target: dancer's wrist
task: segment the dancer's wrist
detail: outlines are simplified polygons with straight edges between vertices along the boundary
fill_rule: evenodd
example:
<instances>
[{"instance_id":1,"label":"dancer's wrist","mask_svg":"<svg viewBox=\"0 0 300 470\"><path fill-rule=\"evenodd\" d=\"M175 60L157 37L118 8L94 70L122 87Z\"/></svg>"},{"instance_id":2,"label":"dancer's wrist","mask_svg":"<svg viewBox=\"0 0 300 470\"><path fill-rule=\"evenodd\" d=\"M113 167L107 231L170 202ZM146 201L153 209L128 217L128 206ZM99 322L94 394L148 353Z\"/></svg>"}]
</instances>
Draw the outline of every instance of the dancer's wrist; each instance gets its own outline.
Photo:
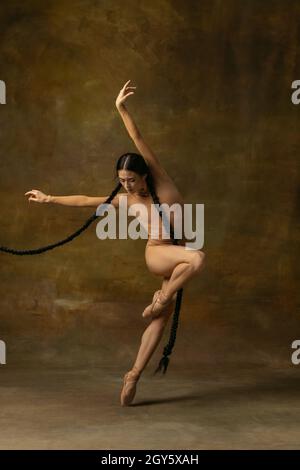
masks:
<instances>
[{"instance_id":1,"label":"dancer's wrist","mask_svg":"<svg viewBox=\"0 0 300 470\"><path fill-rule=\"evenodd\" d=\"M121 112L125 110L126 110L126 108L124 104L125 103L120 103L116 104L116 107L119 112Z\"/></svg>"},{"instance_id":2,"label":"dancer's wrist","mask_svg":"<svg viewBox=\"0 0 300 470\"><path fill-rule=\"evenodd\" d=\"M53 198L51 195L47 195L46 202L47 203L48 203L52 202Z\"/></svg>"}]
</instances>

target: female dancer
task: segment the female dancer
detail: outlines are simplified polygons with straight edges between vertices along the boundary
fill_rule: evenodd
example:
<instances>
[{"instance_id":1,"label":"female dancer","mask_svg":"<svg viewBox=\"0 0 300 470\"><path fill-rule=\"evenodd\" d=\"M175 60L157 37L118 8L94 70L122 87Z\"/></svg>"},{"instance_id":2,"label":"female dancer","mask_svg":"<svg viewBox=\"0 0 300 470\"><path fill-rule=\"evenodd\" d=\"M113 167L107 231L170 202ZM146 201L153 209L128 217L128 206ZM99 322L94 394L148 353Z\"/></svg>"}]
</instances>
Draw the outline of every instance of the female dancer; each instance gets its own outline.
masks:
<instances>
[{"instance_id":1,"label":"female dancer","mask_svg":"<svg viewBox=\"0 0 300 470\"><path fill-rule=\"evenodd\" d=\"M162 221L160 220L158 228L159 235L155 238L149 237L146 245L145 254L146 265L151 273L163 278L161 288L153 294L152 303L146 307L142 316L151 320L143 334L140 347L133 368L124 375L121 396L121 406L129 406L134 398L136 391L136 384L159 343L169 318L172 314L177 291L193 277L203 270L205 254L200 250L186 250L184 237L179 241L179 245L175 246L172 239L162 239ZM127 197L127 206L138 203L142 204L147 208L146 213L150 214L150 208L153 201L157 204L167 203L170 207L173 203L183 204L183 198L174 183L165 170L157 157L145 142L135 123L124 104L129 95L133 95L135 87L130 85L128 80L118 94L115 105L129 134L140 154L132 153L126 153L117 160L116 173L120 184L109 198L114 206L118 209L121 197ZM31 190L24 194L30 196L29 201L58 203L68 205L97 207L108 200L108 197L70 196L56 196L46 195L38 190ZM149 234L152 233L153 228L149 219L145 221ZM126 192L120 195L116 194L122 185ZM171 216L170 226L175 221Z\"/></svg>"}]
</instances>

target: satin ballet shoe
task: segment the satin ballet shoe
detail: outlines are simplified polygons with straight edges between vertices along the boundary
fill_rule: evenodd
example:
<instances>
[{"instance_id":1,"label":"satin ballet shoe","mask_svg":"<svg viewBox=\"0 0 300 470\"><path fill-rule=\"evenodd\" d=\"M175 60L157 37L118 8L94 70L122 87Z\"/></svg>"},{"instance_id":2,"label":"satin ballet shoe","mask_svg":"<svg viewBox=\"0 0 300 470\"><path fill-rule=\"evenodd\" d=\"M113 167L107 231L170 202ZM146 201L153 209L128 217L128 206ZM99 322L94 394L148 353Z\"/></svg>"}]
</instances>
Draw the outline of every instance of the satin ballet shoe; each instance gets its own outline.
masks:
<instances>
[{"instance_id":1,"label":"satin ballet shoe","mask_svg":"<svg viewBox=\"0 0 300 470\"><path fill-rule=\"evenodd\" d=\"M128 372L124 375L123 382L123 387L121 393L120 401L122 406L129 406L133 400L135 396L136 392L136 388L137 382L138 381L140 377L140 373L133 368L133 369Z\"/></svg>"},{"instance_id":2,"label":"satin ballet shoe","mask_svg":"<svg viewBox=\"0 0 300 470\"><path fill-rule=\"evenodd\" d=\"M156 298L155 302L154 302L152 307L151 314L152 318L155 318L161 314L166 308L168 306L175 300L176 295L175 294L170 298L168 300L162 291L160 289L159 294Z\"/></svg>"},{"instance_id":3,"label":"satin ballet shoe","mask_svg":"<svg viewBox=\"0 0 300 470\"><path fill-rule=\"evenodd\" d=\"M151 316L153 304L154 304L160 292L160 290L157 290L154 294L153 296L152 303L145 308L142 314L143 317L146 318L150 318Z\"/></svg>"},{"instance_id":4,"label":"satin ballet shoe","mask_svg":"<svg viewBox=\"0 0 300 470\"><path fill-rule=\"evenodd\" d=\"M146 308L143 313L144 317L153 319L156 318L162 314L167 308L169 306L175 301L176 297L176 292L170 299L166 300L165 296L161 290L155 292L153 299L152 304L147 307Z\"/></svg>"}]
</instances>

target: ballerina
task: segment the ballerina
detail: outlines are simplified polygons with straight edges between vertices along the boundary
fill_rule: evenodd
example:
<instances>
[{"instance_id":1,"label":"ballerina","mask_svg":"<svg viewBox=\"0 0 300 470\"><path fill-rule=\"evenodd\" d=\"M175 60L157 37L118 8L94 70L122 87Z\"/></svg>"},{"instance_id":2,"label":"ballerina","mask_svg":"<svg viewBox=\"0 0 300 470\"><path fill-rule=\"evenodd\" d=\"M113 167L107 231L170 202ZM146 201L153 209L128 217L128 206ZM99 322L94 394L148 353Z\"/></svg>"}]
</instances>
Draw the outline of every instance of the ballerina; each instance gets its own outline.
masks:
<instances>
[{"instance_id":1,"label":"ballerina","mask_svg":"<svg viewBox=\"0 0 300 470\"><path fill-rule=\"evenodd\" d=\"M204 266L205 253L201 250L189 251L185 249L185 239L180 240L179 246L175 246L172 240L163 240L161 236L156 239L149 238L146 245L145 254L146 265L151 273L163 278L161 288L153 294L152 303L143 311L143 316L151 320L142 337L142 342L132 369L125 374L121 398L122 405L130 405L135 395L137 382L161 339L166 324L173 311L176 292L193 277L201 272ZM153 199L155 203L171 205L175 203L183 204L183 198L173 181L161 164L158 158L146 143L133 119L125 106L125 101L135 93L136 87L130 85L129 79L120 91L116 101L116 106L129 135L146 164L143 170L143 163L137 156L125 155L117 164L118 175L121 183L127 192L128 204L139 202L145 204L149 212L149 207ZM149 224L148 233L152 230Z\"/></svg>"},{"instance_id":2,"label":"ballerina","mask_svg":"<svg viewBox=\"0 0 300 470\"><path fill-rule=\"evenodd\" d=\"M120 399L122 406L127 406L131 404L135 396L137 383L160 341L169 318L174 311L176 301L175 313L179 314L181 299L181 295L178 301L178 294L182 292L182 287L192 278L201 273L204 266L205 253L201 250L188 250L184 247L186 239L162 238L163 224L160 217L156 230L157 238L149 235L145 251L145 262L149 271L162 279L161 287L154 292L151 303L144 309L142 316L150 322L142 335L141 344L134 365L123 377L123 386ZM159 205L165 203L171 206L176 203L183 205L183 198L175 184L164 168L156 155L146 143L125 105L125 101L135 92L136 87L130 85L130 79L121 89L116 99L115 104L130 137L134 143L139 153L130 152L121 155L117 161L115 170L118 184L110 196L90 196L82 195L58 196L48 195L37 189L33 189L25 193L29 201L44 203L54 203L73 206L84 206L97 207L109 201L117 210L122 197L126 197L128 208L133 204L139 203L144 205L148 214L153 203ZM164 360L171 354L175 339L177 327L177 322L172 329L170 343L164 352ZM141 218L141 223L147 230L149 234L153 234L151 217L146 219ZM171 214L170 228L173 232L174 219ZM123 186L125 193L117 194ZM166 362L165 371L168 363Z\"/></svg>"}]
</instances>

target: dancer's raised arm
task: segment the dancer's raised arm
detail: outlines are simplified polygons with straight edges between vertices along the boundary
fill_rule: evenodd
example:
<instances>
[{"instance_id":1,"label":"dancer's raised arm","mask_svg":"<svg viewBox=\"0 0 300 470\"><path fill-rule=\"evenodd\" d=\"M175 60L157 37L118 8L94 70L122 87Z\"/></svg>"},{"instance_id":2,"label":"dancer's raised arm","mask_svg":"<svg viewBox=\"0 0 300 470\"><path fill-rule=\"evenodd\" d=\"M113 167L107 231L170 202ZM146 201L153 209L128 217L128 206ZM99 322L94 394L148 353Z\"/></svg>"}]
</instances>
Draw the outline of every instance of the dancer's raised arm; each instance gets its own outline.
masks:
<instances>
[{"instance_id":1,"label":"dancer's raised arm","mask_svg":"<svg viewBox=\"0 0 300 470\"><path fill-rule=\"evenodd\" d=\"M45 193L36 189L26 192L25 195L29 195L28 202L33 201L41 203L55 203L69 206L86 207L97 207L108 199L109 196L92 197L84 195L57 196L43 194ZM119 204L119 195L116 195L111 202L117 208Z\"/></svg>"},{"instance_id":2,"label":"dancer's raised arm","mask_svg":"<svg viewBox=\"0 0 300 470\"><path fill-rule=\"evenodd\" d=\"M130 80L128 80L120 91L115 103L130 137L133 141L139 152L143 156L147 163L156 182L162 180L164 181L169 178L168 174L162 166L158 158L146 143L132 117L129 113L125 106L125 101L130 95L135 94L133 90L137 87L129 86Z\"/></svg>"}]
</instances>

